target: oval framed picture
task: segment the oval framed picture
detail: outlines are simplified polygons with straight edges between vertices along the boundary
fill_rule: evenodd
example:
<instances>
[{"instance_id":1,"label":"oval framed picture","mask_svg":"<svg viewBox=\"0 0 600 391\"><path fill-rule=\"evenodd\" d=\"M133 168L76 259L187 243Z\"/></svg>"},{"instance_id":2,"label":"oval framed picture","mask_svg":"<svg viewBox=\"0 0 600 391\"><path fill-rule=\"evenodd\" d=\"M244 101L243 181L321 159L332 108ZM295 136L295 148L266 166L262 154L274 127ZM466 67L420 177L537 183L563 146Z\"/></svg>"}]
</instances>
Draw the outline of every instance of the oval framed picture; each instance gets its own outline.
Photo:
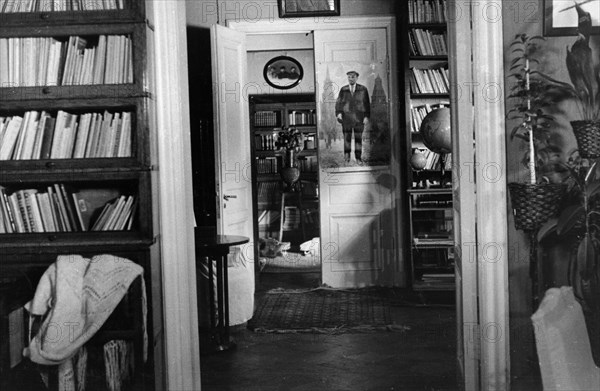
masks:
<instances>
[{"instance_id":1,"label":"oval framed picture","mask_svg":"<svg viewBox=\"0 0 600 391\"><path fill-rule=\"evenodd\" d=\"M287 56L278 56L268 61L264 67L263 72L264 78L270 86L279 89L289 89L295 87L301 82L304 73L301 64L294 58Z\"/></svg>"}]
</instances>

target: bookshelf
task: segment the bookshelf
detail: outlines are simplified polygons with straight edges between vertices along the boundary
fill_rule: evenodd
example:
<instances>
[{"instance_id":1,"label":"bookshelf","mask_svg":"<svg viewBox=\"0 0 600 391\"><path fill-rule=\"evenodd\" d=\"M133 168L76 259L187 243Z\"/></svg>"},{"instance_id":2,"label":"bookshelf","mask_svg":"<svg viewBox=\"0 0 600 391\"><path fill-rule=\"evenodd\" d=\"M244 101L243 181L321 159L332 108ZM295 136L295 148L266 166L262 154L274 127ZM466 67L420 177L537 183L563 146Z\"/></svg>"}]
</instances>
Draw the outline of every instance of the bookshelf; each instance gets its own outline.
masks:
<instances>
[{"instance_id":1,"label":"bookshelf","mask_svg":"<svg viewBox=\"0 0 600 391\"><path fill-rule=\"evenodd\" d=\"M410 0L403 4L402 14L404 18L400 32L404 49L405 88L404 92L406 137L405 141L407 161L406 168L408 200L407 210L410 221L408 233L411 284L414 290L454 290L454 267L452 222L452 192L447 186L451 178L451 155L445 155L445 161L436 153L429 150L423 142L423 137L419 131L421 123L427 114L436 109L450 106L450 82L448 64L446 13L446 0L425 1L421 0ZM416 170L411 163L417 159L421 168Z\"/></svg>"},{"instance_id":2,"label":"bookshelf","mask_svg":"<svg viewBox=\"0 0 600 391\"><path fill-rule=\"evenodd\" d=\"M252 172L255 200L255 230L260 238L277 238L281 236L283 241L290 241L293 249L303 242L319 235L318 206L318 185L317 122L314 95L306 94L269 94L269 95L250 95L250 121L253 144L252 149L253 168ZM300 169L299 192L296 196L286 196L283 207L282 203L284 187L280 175L280 170L283 166L284 152L275 148L278 134L282 127L295 127L304 135L304 148L297 156L297 165Z\"/></svg>"},{"instance_id":3,"label":"bookshelf","mask_svg":"<svg viewBox=\"0 0 600 391\"><path fill-rule=\"evenodd\" d=\"M129 259L144 267L148 296L151 290L150 253L154 252L152 178L152 158L150 154L149 117L151 99L146 91L146 25L144 1L122 0L100 2L90 1L0 0L0 172L0 252L1 286L13 284L24 278L31 285L27 295L32 295L40 275L61 254L79 254L87 258L102 254L111 254ZM0 369L18 384L22 364L8 370L4 354L0 359ZM151 353L145 368L136 367L137 372L154 372ZM152 330L152 307L148 304L148 331ZM116 330L114 336L131 336L131 330ZM11 302L24 302L32 297L12 297ZM0 315L3 322L9 315L3 309ZM144 390L153 388L147 378Z\"/></svg>"}]
</instances>

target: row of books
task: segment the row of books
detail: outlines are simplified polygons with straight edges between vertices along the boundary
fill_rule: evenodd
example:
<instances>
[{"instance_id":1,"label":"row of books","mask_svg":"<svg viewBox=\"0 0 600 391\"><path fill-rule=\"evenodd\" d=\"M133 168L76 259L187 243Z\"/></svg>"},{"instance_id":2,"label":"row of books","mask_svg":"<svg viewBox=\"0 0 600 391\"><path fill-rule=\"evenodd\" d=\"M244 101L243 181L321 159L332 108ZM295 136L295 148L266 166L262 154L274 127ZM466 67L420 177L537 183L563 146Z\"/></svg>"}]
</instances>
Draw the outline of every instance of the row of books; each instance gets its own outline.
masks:
<instances>
[{"instance_id":1,"label":"row of books","mask_svg":"<svg viewBox=\"0 0 600 391\"><path fill-rule=\"evenodd\" d=\"M22 116L0 117L0 160L63 159L77 158L120 157L131 157L131 112L114 112L73 114L60 110L53 116L45 111L28 111Z\"/></svg>"},{"instance_id":2,"label":"row of books","mask_svg":"<svg viewBox=\"0 0 600 391\"><path fill-rule=\"evenodd\" d=\"M316 125L316 114L314 110L307 110L303 111L291 111L288 115L288 119L290 126Z\"/></svg>"},{"instance_id":3,"label":"row of books","mask_svg":"<svg viewBox=\"0 0 600 391\"><path fill-rule=\"evenodd\" d=\"M259 127L280 127L280 113L276 111L258 111L254 113L254 126Z\"/></svg>"},{"instance_id":4,"label":"row of books","mask_svg":"<svg viewBox=\"0 0 600 391\"><path fill-rule=\"evenodd\" d=\"M124 9L125 0L0 0L0 13L35 12L66 11L106 10L120 9Z\"/></svg>"},{"instance_id":5,"label":"row of books","mask_svg":"<svg viewBox=\"0 0 600 391\"><path fill-rule=\"evenodd\" d=\"M297 162L301 172L317 172L318 170L318 163L317 156L306 156L298 159Z\"/></svg>"},{"instance_id":6,"label":"row of books","mask_svg":"<svg viewBox=\"0 0 600 391\"><path fill-rule=\"evenodd\" d=\"M425 29L414 28L409 30L410 55L417 56L439 56L448 54L446 41L446 32L442 31L438 32Z\"/></svg>"},{"instance_id":7,"label":"row of books","mask_svg":"<svg viewBox=\"0 0 600 391\"><path fill-rule=\"evenodd\" d=\"M428 69L421 69L412 67L410 75L410 87L412 93L448 93L450 88L448 69L444 68Z\"/></svg>"},{"instance_id":8,"label":"row of books","mask_svg":"<svg viewBox=\"0 0 600 391\"><path fill-rule=\"evenodd\" d=\"M409 23L446 23L446 0L410 0L408 4L409 10Z\"/></svg>"},{"instance_id":9,"label":"row of books","mask_svg":"<svg viewBox=\"0 0 600 391\"><path fill-rule=\"evenodd\" d=\"M255 150L274 150L279 149L276 147L277 135L275 134L255 134L254 138L255 142Z\"/></svg>"},{"instance_id":10,"label":"row of books","mask_svg":"<svg viewBox=\"0 0 600 391\"><path fill-rule=\"evenodd\" d=\"M279 181L269 181L265 182L261 181L262 182L258 182L257 195L258 200L262 202L274 203L279 201L280 193L281 189Z\"/></svg>"},{"instance_id":11,"label":"row of books","mask_svg":"<svg viewBox=\"0 0 600 391\"><path fill-rule=\"evenodd\" d=\"M46 187L45 192L37 189L21 189L8 194L5 188L0 186L0 233L67 232L79 232L88 230L90 218L94 212L83 197L78 192L68 192L63 184L54 184ZM122 196L106 204L101 213L89 230L93 231L126 230L131 229L135 207L135 196Z\"/></svg>"},{"instance_id":12,"label":"row of books","mask_svg":"<svg viewBox=\"0 0 600 391\"><path fill-rule=\"evenodd\" d=\"M256 158L256 162L255 166L257 174L274 174L279 172L280 166L280 160L276 157L259 157L261 158Z\"/></svg>"},{"instance_id":13,"label":"row of books","mask_svg":"<svg viewBox=\"0 0 600 391\"><path fill-rule=\"evenodd\" d=\"M419 148L413 153L421 153L425 155L426 160L426 164L423 170L436 170L436 171L441 169L441 158L440 154L434 152L426 148ZM451 154L445 154L444 159L444 171L450 171L452 167Z\"/></svg>"},{"instance_id":14,"label":"row of books","mask_svg":"<svg viewBox=\"0 0 600 391\"><path fill-rule=\"evenodd\" d=\"M411 132L415 133L419 132L421 124L424 118L432 111L436 109L449 106L449 102L441 102L434 104L425 104L417 106L411 106L410 110L411 114Z\"/></svg>"},{"instance_id":15,"label":"row of books","mask_svg":"<svg viewBox=\"0 0 600 391\"><path fill-rule=\"evenodd\" d=\"M108 231L131 230L133 222L135 208L136 198L130 195L129 196L121 195L121 196L105 205L98 218L92 226L91 231Z\"/></svg>"},{"instance_id":16,"label":"row of books","mask_svg":"<svg viewBox=\"0 0 600 391\"><path fill-rule=\"evenodd\" d=\"M91 46L87 39L76 36L70 36L66 42L52 37L28 37L0 38L0 86L5 87L47 86L62 85L120 84L133 82L132 43L130 36L120 35L99 35L96 46Z\"/></svg>"}]
</instances>

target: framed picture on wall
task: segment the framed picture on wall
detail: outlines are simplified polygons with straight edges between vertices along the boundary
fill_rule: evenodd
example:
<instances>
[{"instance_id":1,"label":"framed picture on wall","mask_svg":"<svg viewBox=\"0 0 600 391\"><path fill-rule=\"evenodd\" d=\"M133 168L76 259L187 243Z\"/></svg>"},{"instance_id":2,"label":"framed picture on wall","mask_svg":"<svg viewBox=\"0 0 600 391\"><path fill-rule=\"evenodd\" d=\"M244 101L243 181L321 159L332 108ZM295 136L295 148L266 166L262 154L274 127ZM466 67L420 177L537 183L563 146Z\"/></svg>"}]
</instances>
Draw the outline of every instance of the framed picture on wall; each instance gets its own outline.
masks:
<instances>
[{"instance_id":1,"label":"framed picture on wall","mask_svg":"<svg viewBox=\"0 0 600 391\"><path fill-rule=\"evenodd\" d=\"M544 0L544 8L543 12L544 20L544 36L561 36L576 35L579 15L575 5L579 5L580 9L590 14L592 27L592 34L600 34L600 0Z\"/></svg>"},{"instance_id":2,"label":"framed picture on wall","mask_svg":"<svg viewBox=\"0 0 600 391\"><path fill-rule=\"evenodd\" d=\"M278 0L279 14L281 18L311 17L316 16L340 16L340 0Z\"/></svg>"},{"instance_id":3,"label":"framed picture on wall","mask_svg":"<svg viewBox=\"0 0 600 391\"><path fill-rule=\"evenodd\" d=\"M263 76L267 83L271 86L278 89L290 89L296 86L301 82L304 75L304 71L299 61L291 57L285 56L278 56L273 58L266 63L263 70Z\"/></svg>"}]
</instances>

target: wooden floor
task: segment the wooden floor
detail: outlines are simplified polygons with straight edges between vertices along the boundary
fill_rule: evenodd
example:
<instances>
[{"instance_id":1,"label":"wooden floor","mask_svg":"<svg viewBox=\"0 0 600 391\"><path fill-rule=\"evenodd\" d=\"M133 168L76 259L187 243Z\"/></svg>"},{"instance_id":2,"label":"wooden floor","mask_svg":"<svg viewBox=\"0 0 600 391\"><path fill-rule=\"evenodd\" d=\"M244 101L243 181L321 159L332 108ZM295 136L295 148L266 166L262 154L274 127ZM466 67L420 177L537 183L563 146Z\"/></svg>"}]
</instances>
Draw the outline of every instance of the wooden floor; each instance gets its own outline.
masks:
<instances>
[{"instance_id":1,"label":"wooden floor","mask_svg":"<svg viewBox=\"0 0 600 391\"><path fill-rule=\"evenodd\" d=\"M451 305L424 305L418 301L413 305L399 306L392 309L411 330L404 332L393 332L383 331L364 333L349 333L336 335L322 334L266 334L254 333L242 327L235 327L232 335L238 345L233 350L201 356L202 391L245 390L254 391L287 390L457 390L455 368L456 344L455 308ZM319 286L320 274L291 273L286 275L278 274L261 275L257 300L264 291L275 288L299 289Z\"/></svg>"}]
</instances>

